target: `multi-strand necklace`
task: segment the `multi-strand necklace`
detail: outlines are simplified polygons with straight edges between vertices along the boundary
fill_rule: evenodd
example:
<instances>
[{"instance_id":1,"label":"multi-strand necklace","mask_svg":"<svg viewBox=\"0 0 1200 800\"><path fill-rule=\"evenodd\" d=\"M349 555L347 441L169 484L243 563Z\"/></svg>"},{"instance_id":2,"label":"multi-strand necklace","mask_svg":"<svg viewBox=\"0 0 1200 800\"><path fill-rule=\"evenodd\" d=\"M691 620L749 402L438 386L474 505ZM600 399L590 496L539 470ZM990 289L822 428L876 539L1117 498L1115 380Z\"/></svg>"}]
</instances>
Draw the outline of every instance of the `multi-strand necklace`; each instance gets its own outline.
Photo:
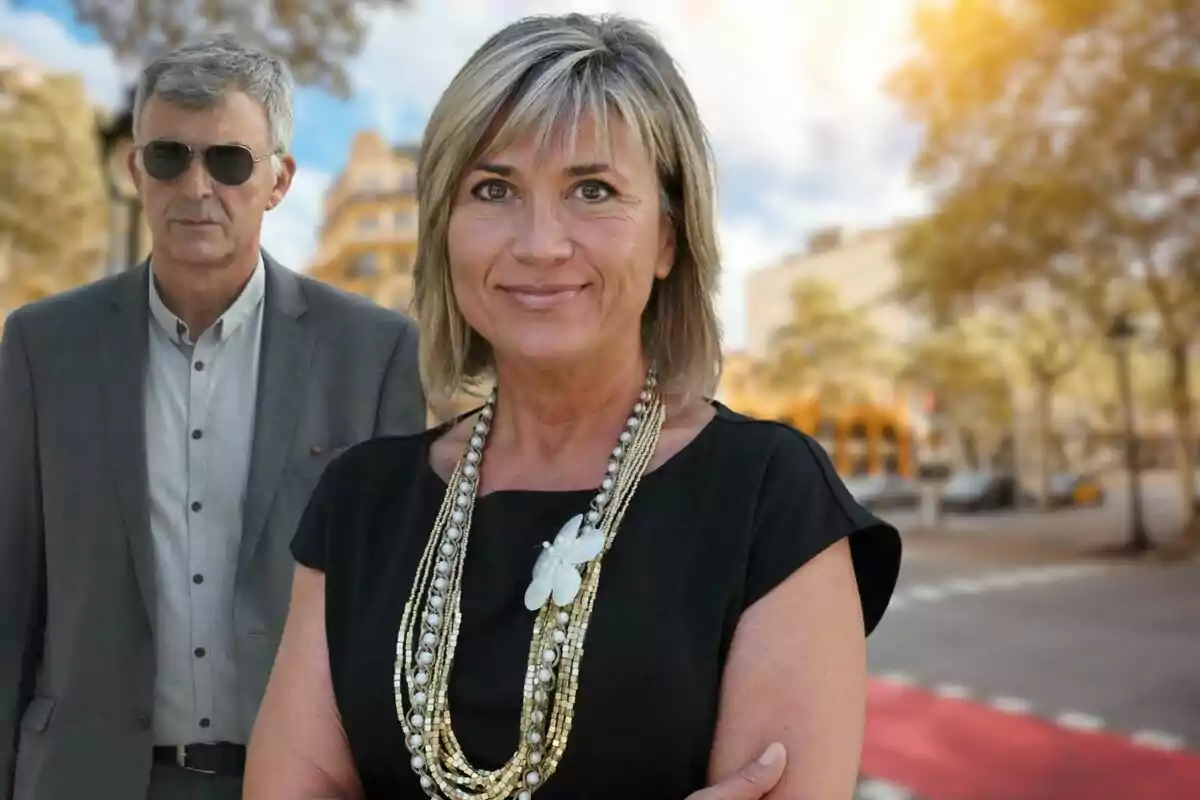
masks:
<instances>
[{"instance_id":1,"label":"multi-strand necklace","mask_svg":"<svg viewBox=\"0 0 1200 800\"><path fill-rule=\"evenodd\" d=\"M654 453L666 416L653 368L609 459L605 475L586 512L568 521L553 542L544 543L526 599L526 606L537 611L527 662L517 750L505 765L495 770L478 770L468 763L453 733L447 693L461 619L461 580L487 435L494 415L496 391L492 390L472 431L462 457L449 480L445 498L418 568L399 629L394 676L395 707L406 738L412 768L427 796L452 800L527 800L553 774L565 750L574 715L584 641L599 583L602 558Z\"/></svg>"}]
</instances>

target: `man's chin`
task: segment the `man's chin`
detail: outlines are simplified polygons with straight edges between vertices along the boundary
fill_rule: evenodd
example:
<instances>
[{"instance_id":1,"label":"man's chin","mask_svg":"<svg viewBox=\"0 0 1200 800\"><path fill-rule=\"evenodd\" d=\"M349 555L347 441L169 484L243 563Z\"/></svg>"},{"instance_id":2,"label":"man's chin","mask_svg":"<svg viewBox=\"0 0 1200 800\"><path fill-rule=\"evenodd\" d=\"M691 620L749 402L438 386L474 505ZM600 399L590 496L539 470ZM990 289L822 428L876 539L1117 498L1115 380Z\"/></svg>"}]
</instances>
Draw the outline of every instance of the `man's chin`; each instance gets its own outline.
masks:
<instances>
[{"instance_id":1,"label":"man's chin","mask_svg":"<svg viewBox=\"0 0 1200 800\"><path fill-rule=\"evenodd\" d=\"M227 246L197 246L193 244L168 248L168 252L171 259L183 265L193 266L197 268L219 268L227 265L233 256L232 252Z\"/></svg>"}]
</instances>

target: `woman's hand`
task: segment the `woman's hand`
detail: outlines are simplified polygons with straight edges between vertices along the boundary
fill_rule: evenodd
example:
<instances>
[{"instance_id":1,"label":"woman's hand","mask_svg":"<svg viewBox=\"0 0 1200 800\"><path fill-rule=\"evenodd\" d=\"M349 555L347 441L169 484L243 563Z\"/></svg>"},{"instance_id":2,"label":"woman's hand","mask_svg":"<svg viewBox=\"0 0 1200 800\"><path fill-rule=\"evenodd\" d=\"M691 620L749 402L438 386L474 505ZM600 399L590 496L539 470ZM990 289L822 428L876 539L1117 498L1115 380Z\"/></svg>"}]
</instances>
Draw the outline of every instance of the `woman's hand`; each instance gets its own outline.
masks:
<instances>
[{"instance_id":1,"label":"woman's hand","mask_svg":"<svg viewBox=\"0 0 1200 800\"><path fill-rule=\"evenodd\" d=\"M782 777L786 763L786 752L782 744L774 743L768 747L758 759L745 765L732 775L719 783L689 795L685 800L758 800L772 790Z\"/></svg>"}]
</instances>

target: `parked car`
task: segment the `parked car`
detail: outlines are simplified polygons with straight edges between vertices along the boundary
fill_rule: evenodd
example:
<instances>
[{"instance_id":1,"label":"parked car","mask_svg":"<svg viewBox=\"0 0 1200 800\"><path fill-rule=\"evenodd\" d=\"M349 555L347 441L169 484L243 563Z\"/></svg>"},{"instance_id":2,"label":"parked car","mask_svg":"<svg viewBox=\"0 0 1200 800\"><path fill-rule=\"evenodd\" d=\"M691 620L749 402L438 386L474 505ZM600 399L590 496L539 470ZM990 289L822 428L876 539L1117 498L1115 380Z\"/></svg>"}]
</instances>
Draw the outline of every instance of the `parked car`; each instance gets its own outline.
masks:
<instances>
[{"instance_id":1,"label":"parked car","mask_svg":"<svg viewBox=\"0 0 1200 800\"><path fill-rule=\"evenodd\" d=\"M943 510L951 512L975 512L1016 508L1022 499L1017 480L1010 475L982 472L961 472L953 475L943 488L941 494Z\"/></svg>"},{"instance_id":2,"label":"parked car","mask_svg":"<svg viewBox=\"0 0 1200 800\"><path fill-rule=\"evenodd\" d=\"M893 473L854 476L846 480L846 484L851 493L860 504L870 510L889 510L913 508L920 504L920 489L915 481Z\"/></svg>"},{"instance_id":3,"label":"parked car","mask_svg":"<svg viewBox=\"0 0 1200 800\"><path fill-rule=\"evenodd\" d=\"M1049 503L1054 508L1075 507L1097 507L1103 505L1106 499L1106 493L1100 481L1090 474L1084 473L1067 472L1051 475L1049 483Z\"/></svg>"}]
</instances>

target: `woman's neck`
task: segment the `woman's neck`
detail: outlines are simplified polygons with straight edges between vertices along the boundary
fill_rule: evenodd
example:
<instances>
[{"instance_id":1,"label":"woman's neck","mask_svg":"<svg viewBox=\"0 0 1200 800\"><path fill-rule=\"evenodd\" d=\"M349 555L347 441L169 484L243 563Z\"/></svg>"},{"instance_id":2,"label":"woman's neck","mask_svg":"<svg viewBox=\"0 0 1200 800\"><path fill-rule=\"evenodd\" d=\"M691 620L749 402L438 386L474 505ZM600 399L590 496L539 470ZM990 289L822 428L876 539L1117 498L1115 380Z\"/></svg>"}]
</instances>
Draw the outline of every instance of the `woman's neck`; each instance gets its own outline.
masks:
<instances>
[{"instance_id":1,"label":"woman's neck","mask_svg":"<svg viewBox=\"0 0 1200 800\"><path fill-rule=\"evenodd\" d=\"M576 458L599 459L597 469L604 467L604 457L615 444L645 383L648 365L644 358L627 359L622 365L590 365L585 369L566 371L515 368L501 363L497 364L498 396L488 448L503 454L504 460L530 465L554 463L571 454L570 462Z\"/></svg>"}]
</instances>

